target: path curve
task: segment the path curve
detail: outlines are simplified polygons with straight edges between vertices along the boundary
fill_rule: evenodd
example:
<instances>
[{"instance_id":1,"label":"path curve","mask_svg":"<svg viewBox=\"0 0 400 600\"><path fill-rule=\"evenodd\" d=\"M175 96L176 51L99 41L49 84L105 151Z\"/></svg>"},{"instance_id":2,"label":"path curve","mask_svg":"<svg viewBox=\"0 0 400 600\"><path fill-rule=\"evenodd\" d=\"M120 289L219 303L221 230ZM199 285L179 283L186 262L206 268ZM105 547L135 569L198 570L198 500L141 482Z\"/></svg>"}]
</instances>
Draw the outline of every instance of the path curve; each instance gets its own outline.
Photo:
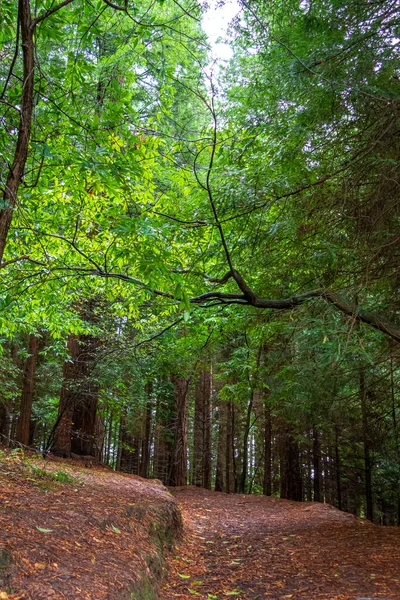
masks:
<instances>
[{"instance_id":1,"label":"path curve","mask_svg":"<svg viewBox=\"0 0 400 600\"><path fill-rule=\"evenodd\" d=\"M400 599L400 527L379 527L329 506L318 503L297 503L279 499L260 496L226 495L189 486L170 490L177 500L182 511L186 536L176 548L176 556L171 562L168 576L159 594L159 600L173 600L177 598L202 598L224 600L231 598L258 600L264 599L283 600L352 600L358 597L370 597Z\"/></svg>"}]
</instances>

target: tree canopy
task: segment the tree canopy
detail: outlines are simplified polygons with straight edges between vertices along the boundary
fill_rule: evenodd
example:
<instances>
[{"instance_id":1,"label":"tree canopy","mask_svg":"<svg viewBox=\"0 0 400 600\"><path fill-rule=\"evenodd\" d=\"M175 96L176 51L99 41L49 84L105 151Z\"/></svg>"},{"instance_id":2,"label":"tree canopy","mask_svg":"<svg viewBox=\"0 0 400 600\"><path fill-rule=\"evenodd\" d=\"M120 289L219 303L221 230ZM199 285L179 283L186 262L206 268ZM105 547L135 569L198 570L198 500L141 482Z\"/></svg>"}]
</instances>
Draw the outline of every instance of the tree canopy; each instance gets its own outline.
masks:
<instances>
[{"instance_id":1,"label":"tree canopy","mask_svg":"<svg viewBox=\"0 0 400 600\"><path fill-rule=\"evenodd\" d=\"M179 460L196 473L192 442L199 439L200 414L212 467L203 464L203 482L238 491L278 492L295 499L321 499L320 479L324 481L325 499L350 510L373 517L373 507L394 521L400 517L398 372L400 332L399 315L399 14L397 1L241 0L227 36L233 58L215 67L201 22L204 7L195 0L158 0L154 1L66 0L60 3L20 1L1 4L0 60L0 286L2 434L12 440L22 410L26 377L37 381L32 414L42 423L44 434L31 440L38 448L53 444L66 417L84 429L75 400L79 393L101 419L110 443L103 458L116 466L127 465L127 447L143 459L142 473L163 473L168 444L177 465L176 437L185 438ZM174 423L175 441L158 435ZM191 392L190 381L204 391ZM210 405L202 397L209 388ZM139 439L149 451L138 450ZM36 352L32 336L40 341Z\"/></svg>"}]
</instances>

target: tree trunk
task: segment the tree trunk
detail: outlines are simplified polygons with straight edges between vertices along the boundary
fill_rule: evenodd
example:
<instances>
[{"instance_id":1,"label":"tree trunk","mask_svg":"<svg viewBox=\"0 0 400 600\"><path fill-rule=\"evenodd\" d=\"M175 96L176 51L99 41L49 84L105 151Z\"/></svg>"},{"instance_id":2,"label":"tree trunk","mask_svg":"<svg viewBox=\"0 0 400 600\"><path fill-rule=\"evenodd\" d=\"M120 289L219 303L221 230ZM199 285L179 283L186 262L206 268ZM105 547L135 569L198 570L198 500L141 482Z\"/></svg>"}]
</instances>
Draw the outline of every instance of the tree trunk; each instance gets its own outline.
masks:
<instances>
[{"instance_id":1,"label":"tree trunk","mask_svg":"<svg viewBox=\"0 0 400 600\"><path fill-rule=\"evenodd\" d=\"M302 501L302 485L299 458L299 451L298 444L295 439L292 427L288 423L283 423L281 427L280 456L280 473L281 479L280 494L281 498L297 501Z\"/></svg>"},{"instance_id":2,"label":"tree trunk","mask_svg":"<svg viewBox=\"0 0 400 600\"><path fill-rule=\"evenodd\" d=\"M28 351L29 355L26 361L24 372L20 411L17 425L16 436L16 441L25 445L29 445L30 431L30 425L35 389L35 382L37 363L39 348L39 339L32 333L29 338L29 344Z\"/></svg>"},{"instance_id":3,"label":"tree trunk","mask_svg":"<svg viewBox=\"0 0 400 600\"><path fill-rule=\"evenodd\" d=\"M215 485L215 491L223 492L226 491L226 462L227 452L226 448L227 444L227 402L219 400L218 403L218 438L217 459Z\"/></svg>"},{"instance_id":4,"label":"tree trunk","mask_svg":"<svg viewBox=\"0 0 400 600\"><path fill-rule=\"evenodd\" d=\"M113 416L111 412L110 412L108 421L106 429L106 434L107 440L105 449L104 454L104 460L105 464L109 465L110 463L111 450L112 440Z\"/></svg>"},{"instance_id":5,"label":"tree trunk","mask_svg":"<svg viewBox=\"0 0 400 600\"><path fill-rule=\"evenodd\" d=\"M320 447L319 434L315 424L312 429L313 437L313 487L314 497L313 495L314 502L321 502L320 482L321 484L321 451Z\"/></svg>"},{"instance_id":6,"label":"tree trunk","mask_svg":"<svg viewBox=\"0 0 400 600\"><path fill-rule=\"evenodd\" d=\"M8 234L12 220L13 211L17 200L18 191L23 177L28 154L30 140L33 108L34 76L35 63L34 58L34 30L32 26L30 4L29 0L19 0L18 9L19 30L21 34L23 61L22 92L20 102L20 116L19 120L17 142L12 164L4 187L3 198L3 207L0 211L0 265L2 262Z\"/></svg>"},{"instance_id":7,"label":"tree trunk","mask_svg":"<svg viewBox=\"0 0 400 600\"><path fill-rule=\"evenodd\" d=\"M148 382L145 387L147 398L145 414L144 419L144 434L142 438L142 446L140 468L140 475L145 478L147 478L148 474L150 451L151 426L152 412L152 394L153 390L152 383Z\"/></svg>"},{"instance_id":8,"label":"tree trunk","mask_svg":"<svg viewBox=\"0 0 400 600\"><path fill-rule=\"evenodd\" d=\"M99 415L96 416L95 431L95 450L94 455L99 462L102 462L102 458L103 454L106 430L105 424L103 418Z\"/></svg>"},{"instance_id":9,"label":"tree trunk","mask_svg":"<svg viewBox=\"0 0 400 600\"><path fill-rule=\"evenodd\" d=\"M209 489L211 488L211 404L212 382L212 371L210 367L201 371L198 382L196 386L195 399L194 431L193 442L193 484L202 487Z\"/></svg>"},{"instance_id":10,"label":"tree trunk","mask_svg":"<svg viewBox=\"0 0 400 600\"><path fill-rule=\"evenodd\" d=\"M119 447L119 453L118 470L139 475L140 465L140 459L142 440L140 429L141 422L134 418L132 421L132 414L130 415L129 424L127 422L128 420L126 411L121 415L120 422ZM138 416L134 412L134 417Z\"/></svg>"},{"instance_id":11,"label":"tree trunk","mask_svg":"<svg viewBox=\"0 0 400 600\"><path fill-rule=\"evenodd\" d=\"M9 415L9 409L8 405L5 401L1 401L0 404L0 444L7 444L9 435L9 424L10 420Z\"/></svg>"},{"instance_id":12,"label":"tree trunk","mask_svg":"<svg viewBox=\"0 0 400 600\"><path fill-rule=\"evenodd\" d=\"M79 380L80 374L80 369L78 361L79 349L79 340L78 336L74 334L70 334L68 338L67 346L71 360L64 363L63 372L63 381L61 389L58 417L55 427L52 448L52 452L57 455L64 457L69 457L71 452L71 435L75 398L77 392L72 385Z\"/></svg>"},{"instance_id":13,"label":"tree trunk","mask_svg":"<svg viewBox=\"0 0 400 600\"><path fill-rule=\"evenodd\" d=\"M263 490L263 494L267 496L271 496L272 492L272 452L271 454L272 446L272 425L271 410L267 403L265 398L264 413L265 422L264 427L264 467Z\"/></svg>"},{"instance_id":14,"label":"tree trunk","mask_svg":"<svg viewBox=\"0 0 400 600\"><path fill-rule=\"evenodd\" d=\"M246 490L246 484L248 468L248 454L249 450L248 447L249 437L251 425L251 416L253 408L254 399L255 391L251 389L250 397L248 403L246 414L246 418L243 441L243 450L242 465L242 469L239 486L239 493L244 494Z\"/></svg>"},{"instance_id":15,"label":"tree trunk","mask_svg":"<svg viewBox=\"0 0 400 600\"><path fill-rule=\"evenodd\" d=\"M229 401L227 404L227 422L226 445L225 475L226 487L226 493L236 493L237 489L236 461L235 452L235 410L233 402Z\"/></svg>"},{"instance_id":16,"label":"tree trunk","mask_svg":"<svg viewBox=\"0 0 400 600\"><path fill-rule=\"evenodd\" d=\"M362 419L363 445L364 449L365 482L366 518L373 522L374 511L373 508L372 483L372 465L370 449L370 440L367 405L367 395L365 383L365 375L363 369L360 372L360 395Z\"/></svg>"},{"instance_id":17,"label":"tree trunk","mask_svg":"<svg viewBox=\"0 0 400 600\"><path fill-rule=\"evenodd\" d=\"M338 509L342 511L342 501L341 478L340 456L339 449L339 438L338 427L336 424L335 429L335 466L336 482L337 504Z\"/></svg>"},{"instance_id":18,"label":"tree trunk","mask_svg":"<svg viewBox=\"0 0 400 600\"><path fill-rule=\"evenodd\" d=\"M174 449L171 466L170 485L175 486L185 486L187 483L187 451L188 411L188 396L189 380L180 376L172 376L171 380L174 386L176 418L175 419L175 440Z\"/></svg>"},{"instance_id":19,"label":"tree trunk","mask_svg":"<svg viewBox=\"0 0 400 600\"><path fill-rule=\"evenodd\" d=\"M93 365L98 344L98 339L91 335L81 335L79 338L79 352L77 357L79 372L79 377L78 392L75 397L72 423L73 427L72 429L71 452L81 455L90 455L94 456L96 452L96 442L95 438L96 428L96 420L99 392L99 387L97 383L93 381L92 376Z\"/></svg>"},{"instance_id":20,"label":"tree trunk","mask_svg":"<svg viewBox=\"0 0 400 600\"><path fill-rule=\"evenodd\" d=\"M166 485L171 485L172 466L175 442L176 418L176 402L174 388L171 381L165 377L160 380L157 391L156 400L156 409L154 439L154 477L159 479Z\"/></svg>"}]
</instances>

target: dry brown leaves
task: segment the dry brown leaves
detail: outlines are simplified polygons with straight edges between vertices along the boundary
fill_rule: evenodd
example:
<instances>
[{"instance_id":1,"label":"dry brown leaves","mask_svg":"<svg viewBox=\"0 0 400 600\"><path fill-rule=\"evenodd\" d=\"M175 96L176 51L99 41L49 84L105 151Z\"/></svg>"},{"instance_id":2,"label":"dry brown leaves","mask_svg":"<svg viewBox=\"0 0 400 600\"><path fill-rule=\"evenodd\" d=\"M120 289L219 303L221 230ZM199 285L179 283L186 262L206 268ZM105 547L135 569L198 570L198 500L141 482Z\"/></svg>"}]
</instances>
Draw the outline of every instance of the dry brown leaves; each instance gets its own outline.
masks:
<instances>
[{"instance_id":1,"label":"dry brown leaves","mask_svg":"<svg viewBox=\"0 0 400 600\"><path fill-rule=\"evenodd\" d=\"M81 599L102 600L128 597L140 574L150 574L148 565L157 553L156 541L152 535L146 506L159 507L159 515L163 508L176 505L163 486L137 477L114 473L111 469L101 468L85 469L78 463L49 462L30 458L26 467L26 460L7 460L0 463L0 549L11 553L14 562L11 568L11 577L1 589L0 599L15 600L70 600ZM51 481L32 472L32 467L54 472L61 469L76 478L71 484Z\"/></svg>"},{"instance_id":2,"label":"dry brown leaves","mask_svg":"<svg viewBox=\"0 0 400 600\"><path fill-rule=\"evenodd\" d=\"M160 600L171 600L179 598L202 598L224 600L231 598L259 600L263 599L278 600L348 600L360 597L400 598L400 528L379 527L323 504L305 504L257 496L234 496L188 487L173 491L183 513L186 534L172 563L169 575L159 596Z\"/></svg>"}]
</instances>

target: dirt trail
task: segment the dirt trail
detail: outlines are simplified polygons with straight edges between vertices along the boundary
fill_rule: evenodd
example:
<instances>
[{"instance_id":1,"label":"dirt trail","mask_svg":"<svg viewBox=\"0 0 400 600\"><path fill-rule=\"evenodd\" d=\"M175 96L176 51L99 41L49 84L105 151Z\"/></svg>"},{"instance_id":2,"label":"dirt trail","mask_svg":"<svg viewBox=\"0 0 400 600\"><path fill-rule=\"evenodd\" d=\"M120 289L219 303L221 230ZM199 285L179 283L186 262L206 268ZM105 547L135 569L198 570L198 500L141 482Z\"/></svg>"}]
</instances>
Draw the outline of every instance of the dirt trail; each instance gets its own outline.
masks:
<instances>
[{"instance_id":1,"label":"dirt trail","mask_svg":"<svg viewBox=\"0 0 400 600\"><path fill-rule=\"evenodd\" d=\"M352 600L358 597L370 597L400 599L400 528L376 526L324 504L296 503L278 499L256 496L228 495L189 487L172 490L183 513L185 537L176 549L176 557L171 563L169 575L159 595L159 600L196 597L221 600L231 598L259 600L263 599Z\"/></svg>"}]
</instances>

